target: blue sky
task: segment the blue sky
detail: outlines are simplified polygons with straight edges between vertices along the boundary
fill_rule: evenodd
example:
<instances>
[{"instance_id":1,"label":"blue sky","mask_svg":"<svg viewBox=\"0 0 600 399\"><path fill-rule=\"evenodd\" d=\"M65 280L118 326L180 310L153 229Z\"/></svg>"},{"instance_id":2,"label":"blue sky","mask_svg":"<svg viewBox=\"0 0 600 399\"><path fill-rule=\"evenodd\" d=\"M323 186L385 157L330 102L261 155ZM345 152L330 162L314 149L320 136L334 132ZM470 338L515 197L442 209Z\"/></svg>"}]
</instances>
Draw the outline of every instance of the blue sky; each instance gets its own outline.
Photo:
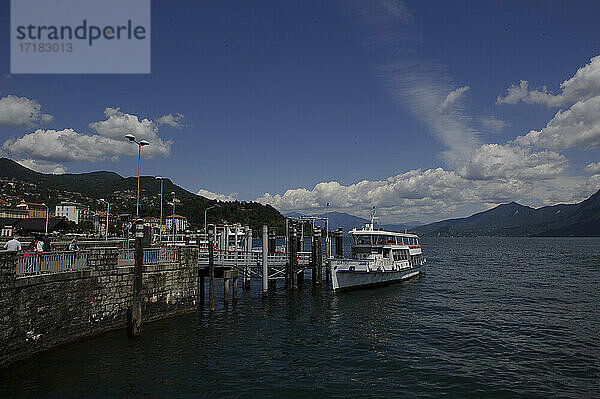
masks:
<instances>
[{"instance_id":1,"label":"blue sky","mask_svg":"<svg viewBox=\"0 0 600 399\"><path fill-rule=\"evenodd\" d=\"M84 148L51 151L58 130L71 129L62 139L80 147L103 137L115 138L120 127L138 129L157 141L142 163L143 174L167 176L191 191L205 190L241 200L262 200L282 210L321 211L329 201L329 208L364 216L374 204L385 222L430 221L469 214L511 200L534 206L581 200L600 188L598 147L600 143L600 111L592 107L600 91L600 61L591 60L599 54L600 29L596 20L600 6L597 2L457 1L421 2L380 1L298 2L152 2L152 73L148 75L9 75L9 1L3 1L0 16L0 81L0 137L2 154L41 171L71 173L110 169L126 176L136 173L135 151L107 147L130 144L102 141L100 153ZM14 107L35 108L24 120ZM576 80L561 89L561 83L574 77L583 68ZM582 123L571 125L569 117Z\"/></svg>"}]
</instances>

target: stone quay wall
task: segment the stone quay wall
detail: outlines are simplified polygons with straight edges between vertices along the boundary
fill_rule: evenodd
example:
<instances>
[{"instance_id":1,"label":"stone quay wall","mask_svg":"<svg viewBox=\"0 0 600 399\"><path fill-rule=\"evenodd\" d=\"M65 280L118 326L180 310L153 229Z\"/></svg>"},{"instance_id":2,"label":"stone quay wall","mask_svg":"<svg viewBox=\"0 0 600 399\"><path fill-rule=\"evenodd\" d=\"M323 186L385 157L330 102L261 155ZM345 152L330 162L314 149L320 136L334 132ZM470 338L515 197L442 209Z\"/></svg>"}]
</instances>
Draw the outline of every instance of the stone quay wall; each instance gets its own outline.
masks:
<instances>
[{"instance_id":1,"label":"stone quay wall","mask_svg":"<svg viewBox=\"0 0 600 399\"><path fill-rule=\"evenodd\" d=\"M16 266L17 254L0 250L0 367L45 349L104 331L127 326L128 315L133 299L134 266L118 267L119 250L115 247L91 248L88 258L87 268L83 270L21 277L16 277ZM196 310L198 282L198 247L181 247L177 263L143 265L142 288L142 332L144 322Z\"/></svg>"}]
</instances>

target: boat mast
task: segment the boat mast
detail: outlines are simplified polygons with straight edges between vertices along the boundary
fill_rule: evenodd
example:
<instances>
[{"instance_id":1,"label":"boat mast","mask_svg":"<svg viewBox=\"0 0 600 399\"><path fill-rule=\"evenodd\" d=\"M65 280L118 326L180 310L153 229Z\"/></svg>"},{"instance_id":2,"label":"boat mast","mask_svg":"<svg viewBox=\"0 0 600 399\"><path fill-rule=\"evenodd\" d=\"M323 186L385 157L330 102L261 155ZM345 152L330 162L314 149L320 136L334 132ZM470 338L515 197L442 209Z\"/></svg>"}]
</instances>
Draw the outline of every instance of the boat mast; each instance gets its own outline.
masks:
<instances>
[{"instance_id":1,"label":"boat mast","mask_svg":"<svg viewBox=\"0 0 600 399\"><path fill-rule=\"evenodd\" d=\"M370 228L371 230L375 230L374 227L374 222L376 210L375 209L375 205L374 207L373 205L372 210L370 217Z\"/></svg>"}]
</instances>

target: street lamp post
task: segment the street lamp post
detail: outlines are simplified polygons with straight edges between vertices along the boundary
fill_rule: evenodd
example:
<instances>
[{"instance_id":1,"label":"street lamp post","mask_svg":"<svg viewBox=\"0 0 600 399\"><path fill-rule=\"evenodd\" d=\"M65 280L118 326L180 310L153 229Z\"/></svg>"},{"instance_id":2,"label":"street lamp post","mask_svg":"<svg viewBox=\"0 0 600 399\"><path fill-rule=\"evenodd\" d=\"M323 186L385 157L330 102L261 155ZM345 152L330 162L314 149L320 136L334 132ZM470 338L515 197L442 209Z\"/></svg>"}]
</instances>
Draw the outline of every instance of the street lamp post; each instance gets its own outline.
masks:
<instances>
[{"instance_id":1,"label":"street lamp post","mask_svg":"<svg viewBox=\"0 0 600 399\"><path fill-rule=\"evenodd\" d=\"M205 235L207 240L208 240L207 223L207 211L216 207L219 207L219 205L214 205L205 209L204 219Z\"/></svg>"},{"instance_id":2,"label":"street lamp post","mask_svg":"<svg viewBox=\"0 0 600 399\"><path fill-rule=\"evenodd\" d=\"M175 202L176 204L175 192L171 192L172 198L173 213L172 217L172 221L173 239L173 245L175 245L176 228L175 219Z\"/></svg>"},{"instance_id":3,"label":"street lamp post","mask_svg":"<svg viewBox=\"0 0 600 399\"><path fill-rule=\"evenodd\" d=\"M49 210L48 206L44 203L41 204L46 208L46 213L45 230L45 234L49 233L48 232L48 226Z\"/></svg>"},{"instance_id":4,"label":"street lamp post","mask_svg":"<svg viewBox=\"0 0 600 399\"><path fill-rule=\"evenodd\" d=\"M159 235L159 241L162 241L162 237L163 219L163 182L164 178L160 176L157 176L156 179L159 179L161 184L160 197L160 214Z\"/></svg>"},{"instance_id":5,"label":"street lamp post","mask_svg":"<svg viewBox=\"0 0 600 399\"><path fill-rule=\"evenodd\" d=\"M137 182L137 186L136 209L136 217L140 218L139 217L139 206L140 186L140 175L141 153L141 148L146 145L150 145L148 141L144 140L137 141L134 135L128 134L124 137L138 145L138 161Z\"/></svg>"},{"instance_id":6,"label":"street lamp post","mask_svg":"<svg viewBox=\"0 0 600 399\"><path fill-rule=\"evenodd\" d=\"M109 240L108 239L109 220L109 216L110 206L109 202L103 199L99 199L101 200L99 201L107 204L106 220L105 237L105 241Z\"/></svg>"}]
</instances>

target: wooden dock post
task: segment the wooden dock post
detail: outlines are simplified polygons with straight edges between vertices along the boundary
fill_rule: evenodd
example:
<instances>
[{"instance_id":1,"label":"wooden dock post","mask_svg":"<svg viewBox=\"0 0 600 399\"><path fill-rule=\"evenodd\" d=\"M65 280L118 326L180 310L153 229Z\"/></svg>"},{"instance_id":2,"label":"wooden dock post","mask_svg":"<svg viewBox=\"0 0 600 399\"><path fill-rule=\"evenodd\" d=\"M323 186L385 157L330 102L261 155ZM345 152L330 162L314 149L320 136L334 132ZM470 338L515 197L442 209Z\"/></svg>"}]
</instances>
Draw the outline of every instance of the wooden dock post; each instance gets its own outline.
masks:
<instances>
[{"instance_id":1,"label":"wooden dock post","mask_svg":"<svg viewBox=\"0 0 600 399\"><path fill-rule=\"evenodd\" d=\"M338 228L335 232L335 241L336 245L335 256L337 258L343 258L343 230L342 228Z\"/></svg>"},{"instance_id":2,"label":"wooden dock post","mask_svg":"<svg viewBox=\"0 0 600 399\"><path fill-rule=\"evenodd\" d=\"M209 263L209 308L211 312L215 310L214 297L214 262L214 230L215 226L211 223L208 227L208 241Z\"/></svg>"},{"instance_id":3,"label":"wooden dock post","mask_svg":"<svg viewBox=\"0 0 600 399\"><path fill-rule=\"evenodd\" d=\"M237 298L238 280L238 275L237 273L233 276L232 283L232 289L233 293L232 294L232 298L234 305L237 303Z\"/></svg>"},{"instance_id":4,"label":"wooden dock post","mask_svg":"<svg viewBox=\"0 0 600 399\"><path fill-rule=\"evenodd\" d=\"M321 238L321 233L320 228L316 227L313 231L312 254L312 270L313 280L312 278L313 285L320 285L322 281L322 261Z\"/></svg>"},{"instance_id":5,"label":"wooden dock post","mask_svg":"<svg viewBox=\"0 0 600 399\"><path fill-rule=\"evenodd\" d=\"M205 301L205 276L206 274L205 269L201 269L198 274L199 284L199 303L200 307L204 307Z\"/></svg>"},{"instance_id":6,"label":"wooden dock post","mask_svg":"<svg viewBox=\"0 0 600 399\"><path fill-rule=\"evenodd\" d=\"M140 334L141 325L142 321L141 306L142 271L143 269L143 252L144 230L144 226L142 220L138 218L135 225L135 252L134 257L135 261L134 268L133 301L131 311L131 318L130 329L131 335L136 336Z\"/></svg>"},{"instance_id":7,"label":"wooden dock post","mask_svg":"<svg viewBox=\"0 0 600 399\"><path fill-rule=\"evenodd\" d=\"M252 229L248 228L246 231L246 240L245 251L244 255L245 263L243 279L243 290L250 290L250 286L251 278L249 265L248 258L252 252Z\"/></svg>"},{"instance_id":8,"label":"wooden dock post","mask_svg":"<svg viewBox=\"0 0 600 399\"><path fill-rule=\"evenodd\" d=\"M289 255L289 267L290 281L289 288L295 291L298 287L298 270L297 247L298 243L297 238L297 233L295 227L291 227L289 237L290 235L290 239L289 248L290 246Z\"/></svg>"},{"instance_id":9,"label":"wooden dock post","mask_svg":"<svg viewBox=\"0 0 600 399\"><path fill-rule=\"evenodd\" d=\"M269 235L268 228L265 224L263 227L262 242L262 293L263 297L268 296L268 267L269 239Z\"/></svg>"},{"instance_id":10,"label":"wooden dock post","mask_svg":"<svg viewBox=\"0 0 600 399\"><path fill-rule=\"evenodd\" d=\"M274 229L270 229L268 233L268 252L271 253L275 253L276 251L276 230Z\"/></svg>"},{"instance_id":11,"label":"wooden dock post","mask_svg":"<svg viewBox=\"0 0 600 399\"><path fill-rule=\"evenodd\" d=\"M223 297L225 307L227 307L229 302L229 288L230 278L224 276L224 280L223 278L224 284L224 299Z\"/></svg>"}]
</instances>

